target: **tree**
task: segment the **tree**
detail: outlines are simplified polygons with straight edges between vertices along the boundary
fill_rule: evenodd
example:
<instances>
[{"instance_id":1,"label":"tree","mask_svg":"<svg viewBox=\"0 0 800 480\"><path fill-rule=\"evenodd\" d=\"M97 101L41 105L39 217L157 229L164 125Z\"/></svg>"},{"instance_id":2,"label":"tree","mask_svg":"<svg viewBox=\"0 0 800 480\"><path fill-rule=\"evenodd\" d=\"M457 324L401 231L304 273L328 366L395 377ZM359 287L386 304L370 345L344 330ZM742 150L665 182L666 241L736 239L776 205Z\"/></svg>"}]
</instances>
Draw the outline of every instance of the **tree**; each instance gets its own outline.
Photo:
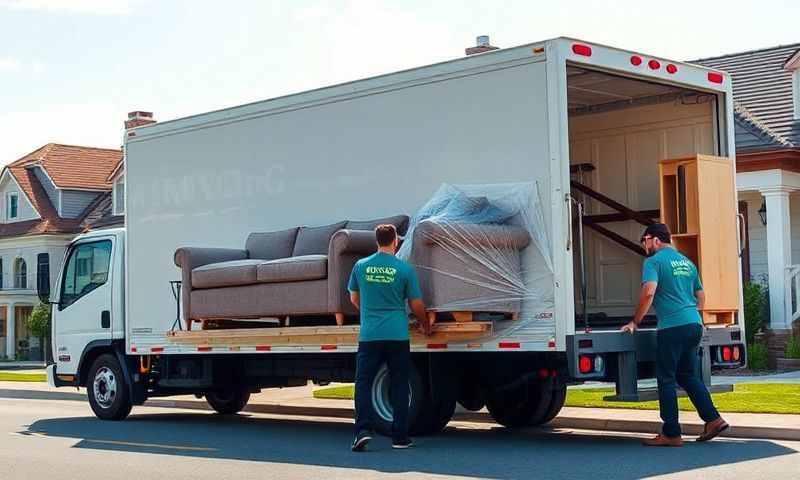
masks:
<instances>
[{"instance_id":1,"label":"tree","mask_svg":"<svg viewBox=\"0 0 800 480\"><path fill-rule=\"evenodd\" d=\"M39 338L40 349L43 353L46 362L50 362L49 348L45 348L46 342L50 335L50 329L51 309L50 305L41 303L35 307L26 321L26 326L30 334Z\"/></svg>"}]
</instances>

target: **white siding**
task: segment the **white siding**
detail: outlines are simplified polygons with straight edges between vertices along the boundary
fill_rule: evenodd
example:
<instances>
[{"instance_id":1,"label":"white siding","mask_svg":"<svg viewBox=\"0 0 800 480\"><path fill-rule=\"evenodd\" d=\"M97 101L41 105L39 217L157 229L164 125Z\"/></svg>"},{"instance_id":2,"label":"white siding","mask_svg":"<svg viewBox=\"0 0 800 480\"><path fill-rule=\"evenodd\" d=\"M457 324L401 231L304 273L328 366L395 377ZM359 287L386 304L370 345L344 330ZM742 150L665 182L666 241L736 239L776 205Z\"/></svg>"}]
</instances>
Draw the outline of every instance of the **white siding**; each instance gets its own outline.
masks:
<instances>
[{"instance_id":1,"label":"white siding","mask_svg":"<svg viewBox=\"0 0 800 480\"><path fill-rule=\"evenodd\" d=\"M4 223L31 220L40 218L39 214L35 210L25 194L10 174L6 174L0 184L0 221ZM6 195L12 192L18 192L18 213L17 218L9 221L6 217Z\"/></svg>"},{"instance_id":2,"label":"white siding","mask_svg":"<svg viewBox=\"0 0 800 480\"><path fill-rule=\"evenodd\" d=\"M96 192L91 192L72 190L63 190L62 195L61 218L78 218L85 210L90 203L96 199L99 194Z\"/></svg>"},{"instance_id":3,"label":"white siding","mask_svg":"<svg viewBox=\"0 0 800 480\"><path fill-rule=\"evenodd\" d=\"M48 253L50 256L50 267L51 285L55 285L57 275L65 250L65 246L28 246L24 247L14 247L0 248L0 257L2 260L2 288L1 292L14 289L14 263L17 258L21 258L25 260L27 269L27 286L26 290L32 290L35 294L37 278L37 255L41 253ZM0 294L0 302L2 302L2 297Z\"/></svg>"},{"instance_id":4,"label":"white siding","mask_svg":"<svg viewBox=\"0 0 800 480\"><path fill-rule=\"evenodd\" d=\"M35 175L39 181L46 193L51 203L57 212L59 209L59 194L58 190L44 171L41 167L35 167L33 170Z\"/></svg>"}]
</instances>

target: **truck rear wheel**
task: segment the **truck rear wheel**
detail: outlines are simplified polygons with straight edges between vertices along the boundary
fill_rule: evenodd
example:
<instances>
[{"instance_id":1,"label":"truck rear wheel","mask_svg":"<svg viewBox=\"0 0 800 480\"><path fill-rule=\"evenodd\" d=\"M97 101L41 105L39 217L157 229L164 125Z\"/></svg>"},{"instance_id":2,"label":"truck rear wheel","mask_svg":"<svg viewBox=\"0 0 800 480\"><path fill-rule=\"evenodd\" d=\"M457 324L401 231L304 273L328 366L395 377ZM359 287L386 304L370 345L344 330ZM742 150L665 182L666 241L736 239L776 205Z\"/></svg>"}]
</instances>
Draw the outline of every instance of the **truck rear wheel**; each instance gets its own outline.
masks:
<instances>
[{"instance_id":1,"label":"truck rear wheel","mask_svg":"<svg viewBox=\"0 0 800 480\"><path fill-rule=\"evenodd\" d=\"M554 387L549 408L540 424L546 424L555 418L563 407L565 403L567 392L567 387L565 384L561 384Z\"/></svg>"},{"instance_id":2,"label":"truck rear wheel","mask_svg":"<svg viewBox=\"0 0 800 480\"><path fill-rule=\"evenodd\" d=\"M121 367L115 355L111 354L103 354L97 358L90 369L86 387L90 406L97 417L104 420L122 420L127 417L132 408L132 404L127 383L124 378Z\"/></svg>"},{"instance_id":3,"label":"truck rear wheel","mask_svg":"<svg viewBox=\"0 0 800 480\"><path fill-rule=\"evenodd\" d=\"M496 390L490 393L487 399L487 408L493 419L502 425L510 428L540 425L550 410L552 395L552 384L548 381L531 381L519 387L507 390Z\"/></svg>"},{"instance_id":4,"label":"truck rear wheel","mask_svg":"<svg viewBox=\"0 0 800 480\"><path fill-rule=\"evenodd\" d=\"M372 383L370 391L370 399L372 426L380 434L390 436L392 431L393 409L391 402L390 377L388 368L385 363L378 371ZM426 395L423 383L416 365L412 362L409 372L409 399L408 420L410 433L420 413Z\"/></svg>"},{"instance_id":5,"label":"truck rear wheel","mask_svg":"<svg viewBox=\"0 0 800 480\"><path fill-rule=\"evenodd\" d=\"M207 392L205 396L207 402L217 413L225 415L232 415L237 413L244 409L248 402L250 397L250 393L246 388L233 388L225 390L218 390Z\"/></svg>"}]
</instances>

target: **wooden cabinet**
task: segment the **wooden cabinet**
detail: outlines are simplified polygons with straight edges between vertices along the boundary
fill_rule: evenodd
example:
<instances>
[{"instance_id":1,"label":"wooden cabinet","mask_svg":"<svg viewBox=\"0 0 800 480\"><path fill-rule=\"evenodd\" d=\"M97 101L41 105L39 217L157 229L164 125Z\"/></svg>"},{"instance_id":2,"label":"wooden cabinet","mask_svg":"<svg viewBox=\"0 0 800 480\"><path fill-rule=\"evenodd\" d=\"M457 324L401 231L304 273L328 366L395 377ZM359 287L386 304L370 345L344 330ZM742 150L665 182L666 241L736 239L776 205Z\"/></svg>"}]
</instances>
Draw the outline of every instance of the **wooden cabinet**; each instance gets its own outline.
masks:
<instances>
[{"instance_id":1,"label":"wooden cabinet","mask_svg":"<svg viewBox=\"0 0 800 480\"><path fill-rule=\"evenodd\" d=\"M673 245L697 265L706 295L706 303L702 314L704 323L732 324L739 305L739 272L737 210L735 199L735 181L732 160L728 158L703 155L661 161L659 166L661 221L670 227Z\"/></svg>"}]
</instances>

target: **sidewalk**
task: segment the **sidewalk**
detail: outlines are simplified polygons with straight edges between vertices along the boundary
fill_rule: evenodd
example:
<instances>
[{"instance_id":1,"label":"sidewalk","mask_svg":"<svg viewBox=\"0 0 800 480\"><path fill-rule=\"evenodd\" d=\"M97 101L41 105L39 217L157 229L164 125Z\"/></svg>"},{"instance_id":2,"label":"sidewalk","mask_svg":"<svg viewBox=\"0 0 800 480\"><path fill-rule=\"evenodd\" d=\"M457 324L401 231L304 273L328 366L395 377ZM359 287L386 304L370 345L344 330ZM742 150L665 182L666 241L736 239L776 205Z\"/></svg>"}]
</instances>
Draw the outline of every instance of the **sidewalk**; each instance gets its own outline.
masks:
<instances>
[{"instance_id":1,"label":"sidewalk","mask_svg":"<svg viewBox=\"0 0 800 480\"><path fill-rule=\"evenodd\" d=\"M353 418L353 401L313 399L312 393L316 385L281 389L265 390L261 393L252 395L245 411L253 413L341 418ZM554 428L644 433L649 434L659 432L661 424L657 411L565 407L556 419L547 426ZM800 415L756 414L727 413L723 415L732 426L723 436L734 438L752 438L800 441ZM0 398L24 398L44 400L71 400L87 402L84 388L79 393L72 389L53 389L42 383L0 382ZM178 396L161 399L150 399L145 405L155 407L211 410L206 402L193 396ZM700 435L704 424L695 412L680 412L685 435ZM487 412L456 413L454 421L494 423Z\"/></svg>"},{"instance_id":2,"label":"sidewalk","mask_svg":"<svg viewBox=\"0 0 800 480\"><path fill-rule=\"evenodd\" d=\"M34 370L38 372L43 372L46 366L44 362L20 361L0 361L0 371L7 370L15 370L13 371L22 370Z\"/></svg>"}]
</instances>

